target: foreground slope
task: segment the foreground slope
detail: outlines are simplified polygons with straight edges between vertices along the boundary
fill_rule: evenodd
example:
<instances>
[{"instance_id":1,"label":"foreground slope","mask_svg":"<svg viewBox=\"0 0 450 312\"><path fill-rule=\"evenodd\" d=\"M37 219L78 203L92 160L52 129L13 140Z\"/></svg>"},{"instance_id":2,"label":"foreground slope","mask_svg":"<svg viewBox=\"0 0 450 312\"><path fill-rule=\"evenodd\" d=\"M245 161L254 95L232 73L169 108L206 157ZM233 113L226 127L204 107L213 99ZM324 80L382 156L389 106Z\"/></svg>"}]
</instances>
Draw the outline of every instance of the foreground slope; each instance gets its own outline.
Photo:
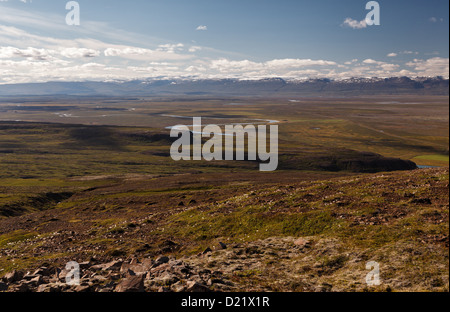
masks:
<instances>
[{"instance_id":1,"label":"foreground slope","mask_svg":"<svg viewBox=\"0 0 450 312\"><path fill-rule=\"evenodd\" d=\"M357 175L306 182L299 177L298 181L255 187L244 183L241 188L229 185L161 189L162 180L117 180L101 187L72 190L73 195L50 207L23 215L0 219L0 275L4 275L1 289L9 291L213 291L448 291L449 206L448 167L400 172ZM65 284L65 263L75 260L82 264L82 284L76 288ZM371 260L380 264L381 286L368 286L365 281L366 265Z\"/></svg>"}]
</instances>

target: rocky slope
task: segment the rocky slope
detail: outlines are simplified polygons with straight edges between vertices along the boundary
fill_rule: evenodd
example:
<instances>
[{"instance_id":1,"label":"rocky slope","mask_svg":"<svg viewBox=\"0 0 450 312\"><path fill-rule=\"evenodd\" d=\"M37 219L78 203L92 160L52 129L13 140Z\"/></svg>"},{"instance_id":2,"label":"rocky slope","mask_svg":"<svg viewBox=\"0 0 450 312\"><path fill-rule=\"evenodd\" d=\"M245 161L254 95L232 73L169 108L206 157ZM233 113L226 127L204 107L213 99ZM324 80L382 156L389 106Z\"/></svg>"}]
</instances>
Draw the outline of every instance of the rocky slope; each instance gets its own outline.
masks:
<instances>
[{"instance_id":1,"label":"rocky slope","mask_svg":"<svg viewBox=\"0 0 450 312\"><path fill-rule=\"evenodd\" d=\"M35 292L74 291L118 292L141 291L155 292L248 291L449 291L449 239L448 168L354 176L318 181L294 183L219 195L209 191L210 200L190 199L193 193L185 192L183 203L175 204L180 199L177 194L167 206L175 206L171 209L145 208L138 203L142 199L149 205L148 198L134 197L137 209L122 208L114 213L94 209L100 200L106 207L112 203L98 197L100 190L87 190L61 203L58 208L0 220L0 276L0 291L16 292L31 291ZM65 278L68 272L64 267L68 261L77 261L80 265L80 285L67 285ZM366 285L367 262L379 262L381 283L377 286ZM129 183L114 185L114 192L124 188ZM171 193L168 197L159 196L160 202L176 194ZM35 223L27 231L25 223ZM103 216L103 223L92 221ZM119 215L123 218L120 222L115 220Z\"/></svg>"}]
</instances>

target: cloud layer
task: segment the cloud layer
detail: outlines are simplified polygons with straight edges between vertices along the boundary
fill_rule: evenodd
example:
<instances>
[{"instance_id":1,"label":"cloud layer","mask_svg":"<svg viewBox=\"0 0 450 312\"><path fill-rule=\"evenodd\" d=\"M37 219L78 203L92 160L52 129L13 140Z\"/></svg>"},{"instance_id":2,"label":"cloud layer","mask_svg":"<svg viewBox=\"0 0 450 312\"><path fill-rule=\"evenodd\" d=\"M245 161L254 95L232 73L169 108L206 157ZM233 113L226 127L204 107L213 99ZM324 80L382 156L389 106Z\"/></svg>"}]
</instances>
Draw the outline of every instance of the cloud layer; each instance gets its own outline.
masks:
<instances>
[{"instance_id":1,"label":"cloud layer","mask_svg":"<svg viewBox=\"0 0 450 312\"><path fill-rule=\"evenodd\" d=\"M210 79L223 78L256 79L275 77L290 79L323 78L340 79L355 77L430 76L449 76L449 59L430 54L429 58L414 51L385 51L382 59L368 58L360 60L350 57L345 61L338 61L331 59L291 58L281 58L258 61L251 58L213 49L193 42L168 42L153 38L141 37L111 28L106 24L86 21L68 40L66 36L49 35L46 31L33 32L24 29L54 29L56 24L49 22L51 16L46 19L25 11L16 11L0 16L0 84L32 82L97 80L163 78L174 79L181 78ZM347 18L341 26L356 29L363 29L367 27L366 22ZM108 35L100 40L95 35L94 28L97 32ZM199 25L197 31L208 31L208 26ZM152 46L147 42L156 42ZM10 26L13 21L15 26Z\"/></svg>"}]
</instances>

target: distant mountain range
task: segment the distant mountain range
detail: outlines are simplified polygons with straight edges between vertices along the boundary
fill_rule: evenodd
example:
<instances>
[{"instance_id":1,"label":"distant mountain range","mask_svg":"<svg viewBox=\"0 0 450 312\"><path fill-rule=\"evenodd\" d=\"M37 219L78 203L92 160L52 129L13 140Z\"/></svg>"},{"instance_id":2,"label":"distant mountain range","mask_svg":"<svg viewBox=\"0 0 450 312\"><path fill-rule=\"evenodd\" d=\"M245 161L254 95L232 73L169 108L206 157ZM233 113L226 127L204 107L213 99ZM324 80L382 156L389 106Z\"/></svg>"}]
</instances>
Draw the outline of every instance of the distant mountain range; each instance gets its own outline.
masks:
<instances>
[{"instance_id":1,"label":"distant mountain range","mask_svg":"<svg viewBox=\"0 0 450 312\"><path fill-rule=\"evenodd\" d=\"M176 96L184 95L199 96L264 96L279 97L333 95L391 95L406 94L429 95L449 95L449 80L441 77L429 78L419 78L398 77L394 78L353 78L344 80L314 79L298 81L289 81L279 78L256 80L223 79L211 80L145 80L94 82L90 81L84 82L54 82L0 85L0 96L50 96L57 95L80 96Z\"/></svg>"}]
</instances>

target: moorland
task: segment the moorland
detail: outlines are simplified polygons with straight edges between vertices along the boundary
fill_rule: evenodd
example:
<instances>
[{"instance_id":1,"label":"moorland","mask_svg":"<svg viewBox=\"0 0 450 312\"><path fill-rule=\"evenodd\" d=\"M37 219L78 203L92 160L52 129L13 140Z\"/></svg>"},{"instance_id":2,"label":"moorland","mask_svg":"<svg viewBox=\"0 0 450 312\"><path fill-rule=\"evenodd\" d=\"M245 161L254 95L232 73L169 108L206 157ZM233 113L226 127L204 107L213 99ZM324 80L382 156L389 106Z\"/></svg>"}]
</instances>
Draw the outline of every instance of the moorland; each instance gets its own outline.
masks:
<instances>
[{"instance_id":1,"label":"moorland","mask_svg":"<svg viewBox=\"0 0 450 312\"><path fill-rule=\"evenodd\" d=\"M284 98L234 97L214 97L195 95L179 97L129 97L79 96L3 97L0 102L0 277L4 276L2 287L8 291L57 291L74 290L63 283L65 263L72 261L83 263L83 284L75 291L121 291L133 277L128 270L145 273L138 282L138 290L157 291L216 290L229 291L448 291L448 130L448 96L414 95L317 96ZM253 123L276 123L279 127L280 165L275 173L258 172L258 162L246 161L172 161L169 153L172 142L168 127L179 124L191 124L191 117L202 117L204 124ZM367 261L378 261L382 266L382 285L369 287L365 282Z\"/></svg>"}]
</instances>

